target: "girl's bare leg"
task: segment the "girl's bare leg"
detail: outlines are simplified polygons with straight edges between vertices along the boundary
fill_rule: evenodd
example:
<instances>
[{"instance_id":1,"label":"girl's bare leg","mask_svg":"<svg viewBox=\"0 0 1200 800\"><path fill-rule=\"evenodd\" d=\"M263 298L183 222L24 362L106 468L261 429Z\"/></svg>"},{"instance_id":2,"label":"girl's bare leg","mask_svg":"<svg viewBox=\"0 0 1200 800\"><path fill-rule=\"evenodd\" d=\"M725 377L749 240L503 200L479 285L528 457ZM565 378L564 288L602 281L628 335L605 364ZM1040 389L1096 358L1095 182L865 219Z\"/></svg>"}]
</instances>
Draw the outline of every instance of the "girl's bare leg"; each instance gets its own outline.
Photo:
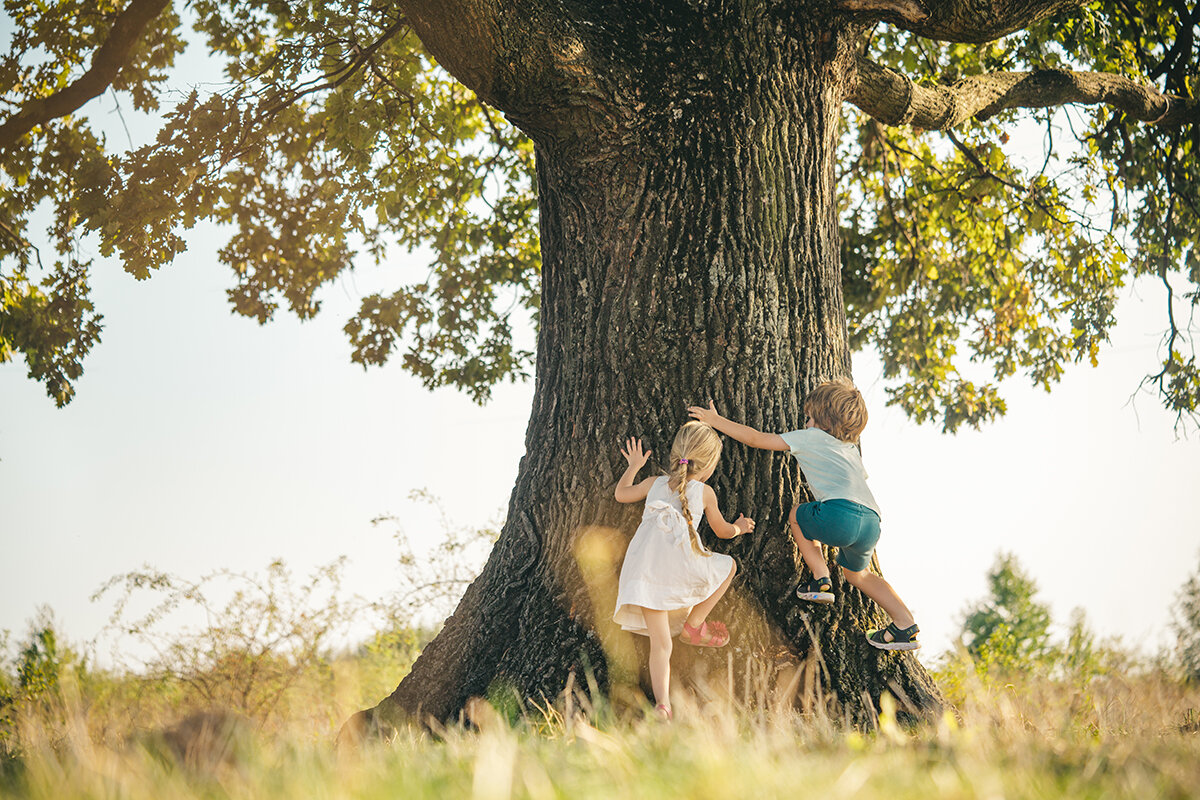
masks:
<instances>
[{"instance_id":1,"label":"girl's bare leg","mask_svg":"<svg viewBox=\"0 0 1200 800\"><path fill-rule=\"evenodd\" d=\"M812 540L805 538L796 520L797 506L792 509L789 519L792 536L803 559L815 578L829 577L830 572L821 550L820 544Z\"/></svg>"},{"instance_id":2,"label":"girl's bare leg","mask_svg":"<svg viewBox=\"0 0 1200 800\"><path fill-rule=\"evenodd\" d=\"M664 610L655 610L642 608L650 639L649 671L656 704L665 706L669 711L670 705L669 689L670 685L670 658L673 644L668 617L668 612Z\"/></svg>"},{"instance_id":3,"label":"girl's bare leg","mask_svg":"<svg viewBox=\"0 0 1200 800\"><path fill-rule=\"evenodd\" d=\"M708 614L729 588L736 573L736 562L733 562L729 575L711 596L692 608L685 622L688 626L698 627L704 623Z\"/></svg>"},{"instance_id":4,"label":"girl's bare leg","mask_svg":"<svg viewBox=\"0 0 1200 800\"><path fill-rule=\"evenodd\" d=\"M843 568L843 573L847 581L853 585L881 606L891 617L896 626L902 629L907 628L915 624L915 620L911 612L888 582L880 576L865 570L856 572Z\"/></svg>"}]
</instances>

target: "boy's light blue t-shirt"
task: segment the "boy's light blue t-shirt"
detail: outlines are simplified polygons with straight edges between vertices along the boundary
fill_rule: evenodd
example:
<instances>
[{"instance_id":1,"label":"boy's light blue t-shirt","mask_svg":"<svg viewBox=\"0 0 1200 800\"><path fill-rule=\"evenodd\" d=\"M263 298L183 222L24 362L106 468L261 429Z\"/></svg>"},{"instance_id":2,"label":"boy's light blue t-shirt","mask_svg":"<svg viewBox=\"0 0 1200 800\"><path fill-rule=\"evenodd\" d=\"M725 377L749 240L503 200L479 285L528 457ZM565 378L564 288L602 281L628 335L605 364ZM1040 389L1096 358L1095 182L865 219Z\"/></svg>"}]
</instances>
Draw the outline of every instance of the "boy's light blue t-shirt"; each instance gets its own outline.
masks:
<instances>
[{"instance_id":1,"label":"boy's light blue t-shirt","mask_svg":"<svg viewBox=\"0 0 1200 800\"><path fill-rule=\"evenodd\" d=\"M819 428L805 428L780 435L790 448L791 453L798 461L814 497L818 500L847 499L872 509L878 514L881 510L866 483L867 475L857 446L839 439Z\"/></svg>"}]
</instances>

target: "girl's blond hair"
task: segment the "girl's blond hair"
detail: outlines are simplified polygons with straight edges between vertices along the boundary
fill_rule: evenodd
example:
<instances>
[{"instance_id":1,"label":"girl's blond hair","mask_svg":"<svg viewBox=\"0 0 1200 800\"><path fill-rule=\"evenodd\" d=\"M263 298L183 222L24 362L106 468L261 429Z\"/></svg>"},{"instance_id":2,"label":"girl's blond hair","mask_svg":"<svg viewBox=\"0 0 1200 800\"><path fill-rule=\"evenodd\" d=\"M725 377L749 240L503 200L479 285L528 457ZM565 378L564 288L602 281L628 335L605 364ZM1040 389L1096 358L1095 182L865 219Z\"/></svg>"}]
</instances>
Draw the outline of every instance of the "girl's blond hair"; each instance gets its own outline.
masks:
<instances>
[{"instance_id":1,"label":"girl's blond hair","mask_svg":"<svg viewBox=\"0 0 1200 800\"><path fill-rule=\"evenodd\" d=\"M697 554L708 556L713 555L702 543L692 518L686 494L688 482L693 476L704 473L718 461L723 446L720 438L708 424L693 420L683 425L677 433L671 448L667 471L669 488L678 493L683 514L687 523L692 547Z\"/></svg>"},{"instance_id":2,"label":"girl's blond hair","mask_svg":"<svg viewBox=\"0 0 1200 800\"><path fill-rule=\"evenodd\" d=\"M806 397L803 405L805 413L811 416L818 427L839 439L852 443L857 443L868 419L866 404L859 390L847 378L838 378L821 384Z\"/></svg>"}]
</instances>

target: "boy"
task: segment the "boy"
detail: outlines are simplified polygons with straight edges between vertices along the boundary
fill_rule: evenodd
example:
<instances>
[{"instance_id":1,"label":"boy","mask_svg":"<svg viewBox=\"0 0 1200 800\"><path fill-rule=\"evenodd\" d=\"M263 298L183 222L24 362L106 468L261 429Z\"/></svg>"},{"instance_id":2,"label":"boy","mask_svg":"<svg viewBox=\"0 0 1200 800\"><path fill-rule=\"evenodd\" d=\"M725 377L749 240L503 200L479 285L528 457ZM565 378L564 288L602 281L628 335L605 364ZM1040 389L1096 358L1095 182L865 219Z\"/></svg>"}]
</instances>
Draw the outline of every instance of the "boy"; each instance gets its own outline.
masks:
<instances>
[{"instance_id":1,"label":"boy","mask_svg":"<svg viewBox=\"0 0 1200 800\"><path fill-rule=\"evenodd\" d=\"M805 398L806 428L782 434L766 433L722 417L711 401L708 408L689 407L689 415L751 447L790 452L797 459L815 501L795 506L790 517L791 534L814 578L797 589L798 598L826 604L834 601L829 569L821 553L821 543L839 548L837 560L847 581L880 605L893 620L886 628L867 634L870 645L883 650L914 650L920 647L917 637L919 630L909 609L886 580L867 570L879 536L880 518L878 505L866 484L866 474L857 444L868 419L863 395L847 379L838 379L821 384Z\"/></svg>"}]
</instances>

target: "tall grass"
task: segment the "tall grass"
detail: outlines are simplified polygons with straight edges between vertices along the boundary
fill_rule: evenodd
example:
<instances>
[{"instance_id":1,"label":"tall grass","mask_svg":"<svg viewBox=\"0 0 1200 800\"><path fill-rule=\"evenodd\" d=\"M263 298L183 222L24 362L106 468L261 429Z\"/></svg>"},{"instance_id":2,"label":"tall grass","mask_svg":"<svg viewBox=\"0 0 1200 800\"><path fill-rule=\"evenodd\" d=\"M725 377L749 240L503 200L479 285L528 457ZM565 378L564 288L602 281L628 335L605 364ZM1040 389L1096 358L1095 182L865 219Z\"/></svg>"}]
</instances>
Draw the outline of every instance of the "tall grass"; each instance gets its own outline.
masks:
<instances>
[{"instance_id":1,"label":"tall grass","mask_svg":"<svg viewBox=\"0 0 1200 800\"><path fill-rule=\"evenodd\" d=\"M125 727L107 717L121 710L116 704L99 704L68 686L59 700L22 709L12 747L0 773L0 795L27 798L114 797L380 798L801 797L844 798L1187 798L1200 796L1200 689L1154 670L1074 681L1024 673L1000 679L949 669L943 678L959 712L913 730L898 724L895 705L886 698L878 725L870 731L853 730L828 717L772 707L768 697L734 698L715 690L681 691L673 725L657 722L635 707L616 708L579 690L510 720L480 700L469 707L470 726L451 726L433 733L405 729L394 741L338 752L332 744L339 721L363 703L362 690L379 695L369 655L339 661L339 691L312 694L305 712L263 721L216 713L181 728L163 703L159 714Z\"/></svg>"},{"instance_id":2,"label":"tall grass","mask_svg":"<svg viewBox=\"0 0 1200 800\"><path fill-rule=\"evenodd\" d=\"M437 729L403 728L393 740L338 750L333 743L343 719L390 693L431 633L407 627L400 605L383 615L385 633L350 652L334 655L329 644L337 621L361 615L364 605L324 599L318 588L338 585L333 565L302 582L274 563L264 581L233 575L241 589L219 603L203 593L211 584L145 571L119 576L112 585L126 587L114 618L122 629L165 643L141 668L99 671L57 639L50 619L41 620L16 659L0 660L0 798L262 798L600 798L909 798L1200 798L1200 682L1188 682L1169 659L1147 660L1091 639L1079 617L1066 644L1025 653L1002 629L971 657L963 653L940 660L935 677L953 708L939 719L913 727L892 698L884 696L877 724L860 731L827 714L819 687L793 673L746 669L735 679L732 663L708 682L678 673L674 723L655 719L637 687L614 687L606 698L592 686L572 686L552 703L519 704L501 692L468 702L463 723ZM203 607L206 627L159 634L164 615L188 602ZM125 599L148 588L157 599L140 618L124 614Z\"/></svg>"}]
</instances>

